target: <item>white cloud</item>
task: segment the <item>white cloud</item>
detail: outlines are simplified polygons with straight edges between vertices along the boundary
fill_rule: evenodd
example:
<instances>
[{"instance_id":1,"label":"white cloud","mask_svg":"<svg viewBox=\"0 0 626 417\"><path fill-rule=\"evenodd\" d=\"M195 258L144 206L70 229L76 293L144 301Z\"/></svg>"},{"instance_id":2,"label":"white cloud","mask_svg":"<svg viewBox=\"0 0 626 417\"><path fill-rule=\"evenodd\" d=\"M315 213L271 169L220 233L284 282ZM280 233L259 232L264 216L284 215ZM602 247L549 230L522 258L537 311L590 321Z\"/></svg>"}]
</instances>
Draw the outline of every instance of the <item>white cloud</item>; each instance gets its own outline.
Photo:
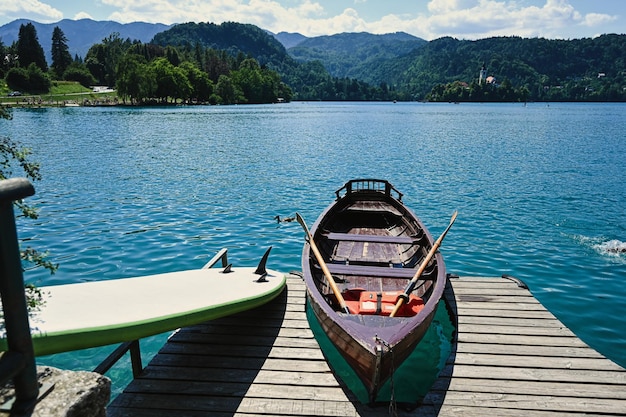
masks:
<instances>
[{"instance_id":1,"label":"white cloud","mask_svg":"<svg viewBox=\"0 0 626 417\"><path fill-rule=\"evenodd\" d=\"M82 11L78 13L73 17L73 20L90 19L94 20L92 16L89 13Z\"/></svg>"},{"instance_id":2,"label":"white cloud","mask_svg":"<svg viewBox=\"0 0 626 417\"><path fill-rule=\"evenodd\" d=\"M398 24L405 27L407 32L429 39L447 35L459 38L474 39L496 36L552 37L562 37L567 30L584 23L590 26L597 26L614 19L614 17L599 14L582 16L567 0L546 0L542 6L523 6L514 1L492 0L432 0L427 4L430 15L415 19L411 22L402 19ZM415 29L410 29L411 24L415 24Z\"/></svg>"},{"instance_id":3,"label":"white cloud","mask_svg":"<svg viewBox=\"0 0 626 417\"><path fill-rule=\"evenodd\" d=\"M12 0L0 0L0 16L3 16L12 19L24 18L46 23L47 22L54 22L63 18L63 13L47 4L36 0L22 0L18 1Z\"/></svg>"},{"instance_id":4,"label":"white cloud","mask_svg":"<svg viewBox=\"0 0 626 417\"><path fill-rule=\"evenodd\" d=\"M612 16L604 14L590 13L585 15L583 22L581 22L582 25L590 27L600 27L613 21L617 20L617 16Z\"/></svg>"},{"instance_id":5,"label":"white cloud","mask_svg":"<svg viewBox=\"0 0 626 417\"><path fill-rule=\"evenodd\" d=\"M283 21L296 21L323 14L323 8L317 3L306 0L291 8L286 8L276 1L268 0L211 0L207 1L193 0L143 0L130 2L126 0L101 0L105 4L119 9L108 18L122 22L142 21L167 24L189 22L212 22L235 21L245 23L269 23Z\"/></svg>"},{"instance_id":6,"label":"white cloud","mask_svg":"<svg viewBox=\"0 0 626 417\"><path fill-rule=\"evenodd\" d=\"M440 14L444 14L449 12L453 12L459 10L470 9L476 6L477 0L432 0L427 5L428 9L431 13Z\"/></svg>"},{"instance_id":7,"label":"white cloud","mask_svg":"<svg viewBox=\"0 0 626 417\"><path fill-rule=\"evenodd\" d=\"M346 8L341 13L330 16L317 0L305 0L280 3L276 0L139 0L130 2L126 0L102 0L103 4L114 7L117 11L110 15L109 19L122 22L143 21L155 23L214 22L234 21L253 24L274 32L298 32L308 36L324 35L345 32L367 31L374 33L386 33L394 31L404 31L429 40L443 36L452 36L464 39L477 39L491 36L560 37L568 36L573 27L601 27L606 21L613 21L615 17L603 14L590 14L583 16L566 0L546 0L541 6L527 5L520 1L500 0L429 0L426 14L399 15L389 14L375 21L365 21L354 8ZM354 5L368 0L353 0Z\"/></svg>"}]
</instances>

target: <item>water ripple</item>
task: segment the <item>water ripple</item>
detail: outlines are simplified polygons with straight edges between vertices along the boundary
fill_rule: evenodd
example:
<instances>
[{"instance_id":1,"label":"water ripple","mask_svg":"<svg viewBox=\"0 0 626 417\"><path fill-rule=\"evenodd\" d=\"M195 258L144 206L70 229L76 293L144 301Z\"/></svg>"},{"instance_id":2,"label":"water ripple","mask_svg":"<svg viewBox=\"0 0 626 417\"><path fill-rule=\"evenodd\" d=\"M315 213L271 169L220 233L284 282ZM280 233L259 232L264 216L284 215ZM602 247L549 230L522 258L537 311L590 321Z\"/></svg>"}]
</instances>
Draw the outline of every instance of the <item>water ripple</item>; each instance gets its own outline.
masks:
<instances>
[{"instance_id":1,"label":"water ripple","mask_svg":"<svg viewBox=\"0 0 626 417\"><path fill-rule=\"evenodd\" d=\"M450 272L465 275L514 275L526 281L537 298L585 341L620 364L626 365L626 339L621 331L626 300L626 255L619 252L626 243L626 184L623 180L626 121L623 104L551 105L457 105L409 103L294 103L283 106L240 106L133 109L49 109L35 112L15 108L12 121L0 120L0 128L33 149L35 159L42 163L43 181L35 184L37 192L31 201L41 208L39 221L19 223L20 236L34 246L46 249L61 267L56 276L37 269L26 272L28 282L49 284L124 277L200 267L221 248L228 247L230 260L237 264L254 265L268 246L273 246L270 265L281 271L299 270L303 234L298 224L277 224L273 217L301 213L310 225L333 198L333 192L351 177L385 177L405 194L404 201L422 218L435 237L442 232L455 208L460 215L441 248Z\"/></svg>"}]
</instances>

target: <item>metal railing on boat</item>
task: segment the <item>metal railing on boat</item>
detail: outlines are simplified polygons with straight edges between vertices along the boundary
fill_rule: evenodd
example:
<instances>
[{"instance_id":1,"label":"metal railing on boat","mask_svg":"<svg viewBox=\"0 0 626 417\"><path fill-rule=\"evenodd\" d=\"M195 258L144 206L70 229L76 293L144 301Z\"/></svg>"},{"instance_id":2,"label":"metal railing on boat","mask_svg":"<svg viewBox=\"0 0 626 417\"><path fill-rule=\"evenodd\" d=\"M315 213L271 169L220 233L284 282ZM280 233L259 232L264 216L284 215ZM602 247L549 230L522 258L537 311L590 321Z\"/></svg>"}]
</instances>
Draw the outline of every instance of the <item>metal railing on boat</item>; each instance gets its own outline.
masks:
<instances>
[{"instance_id":1,"label":"metal railing on boat","mask_svg":"<svg viewBox=\"0 0 626 417\"><path fill-rule=\"evenodd\" d=\"M395 198L399 201L402 201L403 194L395 188L392 184L385 180L375 179L368 178L370 179L354 179L349 181L335 192L337 199L342 198L342 191L344 196L355 192L370 191L374 191L383 193L388 196L392 196L392 192L397 193Z\"/></svg>"}]
</instances>

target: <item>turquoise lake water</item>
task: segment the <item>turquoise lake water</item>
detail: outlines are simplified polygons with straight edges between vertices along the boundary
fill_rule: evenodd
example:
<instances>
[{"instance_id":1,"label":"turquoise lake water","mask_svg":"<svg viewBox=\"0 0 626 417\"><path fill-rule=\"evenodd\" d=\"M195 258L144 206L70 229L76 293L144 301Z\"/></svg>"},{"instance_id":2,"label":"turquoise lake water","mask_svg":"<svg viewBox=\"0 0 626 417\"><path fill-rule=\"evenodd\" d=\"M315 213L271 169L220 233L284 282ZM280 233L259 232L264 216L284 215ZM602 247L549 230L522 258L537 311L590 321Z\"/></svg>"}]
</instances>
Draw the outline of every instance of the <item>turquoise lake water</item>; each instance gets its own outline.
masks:
<instances>
[{"instance_id":1,"label":"turquoise lake water","mask_svg":"<svg viewBox=\"0 0 626 417\"><path fill-rule=\"evenodd\" d=\"M127 277L200 267L221 248L229 248L229 259L236 265L254 265L269 245L274 247L268 266L286 272L299 269L303 235L298 223L276 224L274 217L301 213L310 225L333 199L333 193L349 179L363 177L387 179L405 194L404 200L437 237L447 225L454 209L460 216L441 247L449 272L461 275L499 276L508 273L524 280L534 295L584 341L622 366L626 366L626 284L626 236L626 104L530 104L292 103L283 105L155 108L142 109L116 108L13 109L13 121L0 120L0 133L33 148L33 159L42 163L43 180L35 183L36 195L29 201L40 208L40 220L18 222L20 236L39 248L48 250L61 267L55 276L36 269L25 272L26 282L43 285ZM40 358L40 363L68 369L93 369L113 346ZM145 364L160 347L167 336L161 335L141 341ZM129 366L123 362L111 372L118 389L125 384Z\"/></svg>"}]
</instances>

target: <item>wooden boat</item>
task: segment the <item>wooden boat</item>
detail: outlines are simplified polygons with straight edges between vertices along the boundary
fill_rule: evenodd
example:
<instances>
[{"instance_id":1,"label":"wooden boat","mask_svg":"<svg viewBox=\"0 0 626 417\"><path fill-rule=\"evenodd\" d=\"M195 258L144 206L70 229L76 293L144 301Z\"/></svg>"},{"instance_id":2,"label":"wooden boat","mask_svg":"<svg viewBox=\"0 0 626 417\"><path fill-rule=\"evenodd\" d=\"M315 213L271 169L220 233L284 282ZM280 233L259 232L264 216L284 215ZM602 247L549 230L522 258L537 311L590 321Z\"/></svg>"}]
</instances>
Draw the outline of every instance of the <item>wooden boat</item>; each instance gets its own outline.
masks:
<instances>
[{"instance_id":1,"label":"wooden boat","mask_svg":"<svg viewBox=\"0 0 626 417\"><path fill-rule=\"evenodd\" d=\"M336 192L337 199L319 217L309 233L305 223L301 222L309 238L303 249L302 265L309 303L322 328L360 378L369 392L370 402L375 402L379 389L422 339L433 318L446 283L446 270L442 256L436 250L456 217L456 212L445 233L435 243L424 225L402 201L402 194L387 181L372 179L350 180ZM400 307L395 314L391 314L400 297L404 297ZM416 277L418 269L424 270ZM340 298L333 290L341 292ZM323 260L319 261L316 250Z\"/></svg>"}]
</instances>

